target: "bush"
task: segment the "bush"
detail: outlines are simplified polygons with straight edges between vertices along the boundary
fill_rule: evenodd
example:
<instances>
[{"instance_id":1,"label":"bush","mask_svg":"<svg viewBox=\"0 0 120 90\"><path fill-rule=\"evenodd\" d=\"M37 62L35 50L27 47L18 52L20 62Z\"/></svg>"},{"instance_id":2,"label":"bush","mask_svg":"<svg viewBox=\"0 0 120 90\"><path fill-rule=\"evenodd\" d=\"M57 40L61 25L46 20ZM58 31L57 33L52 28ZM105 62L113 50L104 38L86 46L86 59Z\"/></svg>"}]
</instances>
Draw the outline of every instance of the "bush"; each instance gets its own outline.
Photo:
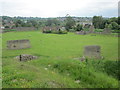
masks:
<instances>
[{"instance_id":1,"label":"bush","mask_svg":"<svg viewBox=\"0 0 120 90\"><path fill-rule=\"evenodd\" d=\"M73 29L69 29L69 32L75 32L77 30Z\"/></svg>"},{"instance_id":2,"label":"bush","mask_svg":"<svg viewBox=\"0 0 120 90\"><path fill-rule=\"evenodd\" d=\"M48 31L43 31L43 33L51 33L53 31L50 30L46 30Z\"/></svg>"},{"instance_id":3,"label":"bush","mask_svg":"<svg viewBox=\"0 0 120 90\"><path fill-rule=\"evenodd\" d=\"M4 29L5 32L17 31L16 29Z\"/></svg>"},{"instance_id":4,"label":"bush","mask_svg":"<svg viewBox=\"0 0 120 90\"><path fill-rule=\"evenodd\" d=\"M67 31L65 29L64 31L60 30L61 31L52 31L52 33L57 34L67 34Z\"/></svg>"},{"instance_id":5,"label":"bush","mask_svg":"<svg viewBox=\"0 0 120 90\"><path fill-rule=\"evenodd\" d=\"M95 32L103 32L103 29L95 29Z\"/></svg>"},{"instance_id":6,"label":"bush","mask_svg":"<svg viewBox=\"0 0 120 90\"><path fill-rule=\"evenodd\" d=\"M58 30L54 31L48 30L47 31L43 31L43 33L47 33L60 34L67 34L67 31L66 30L62 31L63 30L57 31Z\"/></svg>"},{"instance_id":7,"label":"bush","mask_svg":"<svg viewBox=\"0 0 120 90\"><path fill-rule=\"evenodd\" d=\"M116 77L117 72L118 71L116 71L117 66L115 63L113 64L106 62L101 62L100 60L96 61L92 60L87 61L89 62L62 62L62 61L58 63L54 63L52 66L53 70L56 69L59 71L57 72L67 75L65 74L69 74L71 78L72 77L75 80L80 80L80 81L84 83L82 84L89 85L93 88L94 87L104 88L117 87L117 80L112 77L108 77L108 75L113 75L115 75ZM103 72L104 68L106 72ZM114 70L115 70L115 74L114 74ZM108 74L107 76L106 71ZM110 70L111 72L111 73L109 72ZM113 66L114 64L115 66ZM116 67L115 69L114 67L115 67ZM112 68L109 68L110 67Z\"/></svg>"},{"instance_id":8,"label":"bush","mask_svg":"<svg viewBox=\"0 0 120 90\"><path fill-rule=\"evenodd\" d=\"M113 30L118 29L119 29L119 25L115 22L113 22L111 23L112 27Z\"/></svg>"},{"instance_id":9,"label":"bush","mask_svg":"<svg viewBox=\"0 0 120 90\"><path fill-rule=\"evenodd\" d=\"M97 60L99 61L89 60L88 64L86 64L90 66L88 67L92 67L92 65L95 69L95 70L107 73L107 74L116 78L120 80L120 68L119 70L120 66L120 61L105 61Z\"/></svg>"},{"instance_id":10,"label":"bush","mask_svg":"<svg viewBox=\"0 0 120 90\"><path fill-rule=\"evenodd\" d=\"M116 79L120 80L120 61L106 61L104 67L105 71L109 74L107 75L113 75L111 76L118 78Z\"/></svg>"},{"instance_id":11,"label":"bush","mask_svg":"<svg viewBox=\"0 0 120 90\"><path fill-rule=\"evenodd\" d=\"M80 31L83 30L83 25L78 24L76 27L76 31Z\"/></svg>"},{"instance_id":12,"label":"bush","mask_svg":"<svg viewBox=\"0 0 120 90\"><path fill-rule=\"evenodd\" d=\"M9 26L5 26L5 28L11 28Z\"/></svg>"},{"instance_id":13,"label":"bush","mask_svg":"<svg viewBox=\"0 0 120 90\"><path fill-rule=\"evenodd\" d=\"M120 33L120 30L112 30L112 33Z\"/></svg>"}]
</instances>

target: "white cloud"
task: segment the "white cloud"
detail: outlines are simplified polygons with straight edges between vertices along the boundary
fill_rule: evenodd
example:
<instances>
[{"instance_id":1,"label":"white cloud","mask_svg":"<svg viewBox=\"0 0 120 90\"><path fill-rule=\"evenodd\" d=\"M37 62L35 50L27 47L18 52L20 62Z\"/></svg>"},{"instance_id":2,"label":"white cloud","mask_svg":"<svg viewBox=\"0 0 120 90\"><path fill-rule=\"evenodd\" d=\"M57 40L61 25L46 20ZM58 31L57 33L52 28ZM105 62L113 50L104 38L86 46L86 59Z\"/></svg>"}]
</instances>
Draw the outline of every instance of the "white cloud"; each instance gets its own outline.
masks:
<instances>
[{"instance_id":1,"label":"white cloud","mask_svg":"<svg viewBox=\"0 0 120 90\"><path fill-rule=\"evenodd\" d=\"M86 0L1 0L0 2L2 5L2 11L3 15L14 16L33 16L46 17L50 17L65 16L68 12L70 15L79 16L90 16L94 14L99 14L104 15L105 12L108 12L108 16L110 16L111 12L110 10L117 9L117 6L118 0L88 0L90 1ZM117 16L117 12L115 12L115 16Z\"/></svg>"}]
</instances>

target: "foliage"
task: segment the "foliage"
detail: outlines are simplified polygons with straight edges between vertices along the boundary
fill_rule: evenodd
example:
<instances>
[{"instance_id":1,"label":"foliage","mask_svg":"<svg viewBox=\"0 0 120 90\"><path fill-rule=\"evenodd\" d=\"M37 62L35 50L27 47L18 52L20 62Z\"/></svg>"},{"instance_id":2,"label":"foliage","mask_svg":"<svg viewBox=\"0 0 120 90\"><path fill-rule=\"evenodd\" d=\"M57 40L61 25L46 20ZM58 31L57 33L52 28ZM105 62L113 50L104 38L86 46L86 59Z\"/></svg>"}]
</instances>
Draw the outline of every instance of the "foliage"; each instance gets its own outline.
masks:
<instances>
[{"instance_id":1,"label":"foliage","mask_svg":"<svg viewBox=\"0 0 120 90\"><path fill-rule=\"evenodd\" d=\"M76 26L76 31L80 31L83 30L83 26L79 24Z\"/></svg>"},{"instance_id":2,"label":"foliage","mask_svg":"<svg viewBox=\"0 0 120 90\"><path fill-rule=\"evenodd\" d=\"M55 30L57 31L53 30L55 31L47 30L45 31L43 31L43 33L47 33L60 34L67 34L67 31L65 30L61 31L63 30Z\"/></svg>"},{"instance_id":3,"label":"foliage","mask_svg":"<svg viewBox=\"0 0 120 90\"><path fill-rule=\"evenodd\" d=\"M114 30L118 29L117 30L119 29L119 25L115 22L112 22L111 25L112 25L112 29Z\"/></svg>"},{"instance_id":4,"label":"foliage","mask_svg":"<svg viewBox=\"0 0 120 90\"><path fill-rule=\"evenodd\" d=\"M109 24L107 28L112 29L113 28L112 24Z\"/></svg>"},{"instance_id":5,"label":"foliage","mask_svg":"<svg viewBox=\"0 0 120 90\"><path fill-rule=\"evenodd\" d=\"M112 30L112 33L118 33L119 35L120 31L120 30Z\"/></svg>"},{"instance_id":6,"label":"foliage","mask_svg":"<svg viewBox=\"0 0 120 90\"><path fill-rule=\"evenodd\" d=\"M56 26L60 25L60 23L57 19L53 18L55 19L48 19L46 22L46 26Z\"/></svg>"},{"instance_id":7,"label":"foliage","mask_svg":"<svg viewBox=\"0 0 120 90\"><path fill-rule=\"evenodd\" d=\"M94 16L93 19L93 24L95 27L96 28L101 29L105 28L109 28L113 30L117 30L120 29L119 22L119 16L118 18L114 17L107 19L106 19L101 16Z\"/></svg>"},{"instance_id":8,"label":"foliage","mask_svg":"<svg viewBox=\"0 0 120 90\"><path fill-rule=\"evenodd\" d=\"M49 30L45 30L47 31L43 31L43 33L51 33L53 31Z\"/></svg>"},{"instance_id":9,"label":"foliage","mask_svg":"<svg viewBox=\"0 0 120 90\"><path fill-rule=\"evenodd\" d=\"M5 29L4 31L6 32L15 31L17 30L15 29Z\"/></svg>"},{"instance_id":10,"label":"foliage","mask_svg":"<svg viewBox=\"0 0 120 90\"><path fill-rule=\"evenodd\" d=\"M9 28L9 26L5 26L5 28Z\"/></svg>"},{"instance_id":11,"label":"foliage","mask_svg":"<svg viewBox=\"0 0 120 90\"><path fill-rule=\"evenodd\" d=\"M68 29L73 29L73 28L76 23L74 19L70 16L67 16L66 19L66 23L65 27L68 32L70 30Z\"/></svg>"},{"instance_id":12,"label":"foliage","mask_svg":"<svg viewBox=\"0 0 120 90\"><path fill-rule=\"evenodd\" d=\"M65 30L61 31L63 30L58 30L60 31L52 31L52 33L57 34L67 34L67 31Z\"/></svg>"},{"instance_id":13,"label":"foliage","mask_svg":"<svg viewBox=\"0 0 120 90\"><path fill-rule=\"evenodd\" d=\"M118 25L120 25L120 15L118 18Z\"/></svg>"},{"instance_id":14,"label":"foliage","mask_svg":"<svg viewBox=\"0 0 120 90\"><path fill-rule=\"evenodd\" d=\"M95 28L102 29L104 28L104 26L103 22L104 24L102 16L94 16L93 19L93 21L92 21Z\"/></svg>"},{"instance_id":15,"label":"foliage","mask_svg":"<svg viewBox=\"0 0 120 90\"><path fill-rule=\"evenodd\" d=\"M25 24L20 20L17 20L15 23L16 28L17 27L20 27Z\"/></svg>"},{"instance_id":16,"label":"foliage","mask_svg":"<svg viewBox=\"0 0 120 90\"><path fill-rule=\"evenodd\" d=\"M103 32L103 29L96 29L93 31L98 32Z\"/></svg>"},{"instance_id":17,"label":"foliage","mask_svg":"<svg viewBox=\"0 0 120 90\"><path fill-rule=\"evenodd\" d=\"M75 32L76 30L75 26L73 29L69 29L69 32Z\"/></svg>"}]
</instances>

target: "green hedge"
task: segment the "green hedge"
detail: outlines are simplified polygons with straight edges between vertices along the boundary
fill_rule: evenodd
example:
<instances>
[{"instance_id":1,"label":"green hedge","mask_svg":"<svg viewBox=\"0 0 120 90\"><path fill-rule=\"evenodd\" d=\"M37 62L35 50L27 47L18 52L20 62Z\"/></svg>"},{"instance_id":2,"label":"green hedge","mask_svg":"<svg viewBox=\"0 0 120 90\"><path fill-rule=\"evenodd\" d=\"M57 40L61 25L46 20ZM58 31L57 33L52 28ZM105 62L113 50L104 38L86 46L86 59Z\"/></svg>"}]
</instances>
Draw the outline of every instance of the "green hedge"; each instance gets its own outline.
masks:
<instances>
[{"instance_id":1,"label":"green hedge","mask_svg":"<svg viewBox=\"0 0 120 90\"><path fill-rule=\"evenodd\" d=\"M16 31L18 30L15 29L4 29L5 32Z\"/></svg>"},{"instance_id":2,"label":"green hedge","mask_svg":"<svg viewBox=\"0 0 120 90\"><path fill-rule=\"evenodd\" d=\"M43 31L43 33L47 33L60 34L67 34L67 31L66 30L62 31L54 31L46 30L48 31Z\"/></svg>"},{"instance_id":3,"label":"green hedge","mask_svg":"<svg viewBox=\"0 0 120 90\"><path fill-rule=\"evenodd\" d=\"M112 33L120 33L120 30L112 30Z\"/></svg>"},{"instance_id":4,"label":"green hedge","mask_svg":"<svg viewBox=\"0 0 120 90\"><path fill-rule=\"evenodd\" d=\"M42 32L44 33L53 33L49 30L45 31Z\"/></svg>"}]
</instances>

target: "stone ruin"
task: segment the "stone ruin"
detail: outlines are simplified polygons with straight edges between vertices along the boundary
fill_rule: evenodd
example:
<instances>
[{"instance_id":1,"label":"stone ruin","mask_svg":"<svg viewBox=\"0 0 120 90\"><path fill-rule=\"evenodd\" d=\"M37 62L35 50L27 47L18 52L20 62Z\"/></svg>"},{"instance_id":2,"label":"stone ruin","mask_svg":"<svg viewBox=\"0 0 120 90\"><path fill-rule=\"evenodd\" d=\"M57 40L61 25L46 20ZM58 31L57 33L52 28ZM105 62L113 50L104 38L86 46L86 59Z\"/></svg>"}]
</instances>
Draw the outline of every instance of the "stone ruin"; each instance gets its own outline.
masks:
<instances>
[{"instance_id":1,"label":"stone ruin","mask_svg":"<svg viewBox=\"0 0 120 90\"><path fill-rule=\"evenodd\" d=\"M94 26L92 24L89 28L89 31L83 31L85 30L78 31L75 33L81 35L85 35L90 33L94 33Z\"/></svg>"},{"instance_id":2,"label":"stone ruin","mask_svg":"<svg viewBox=\"0 0 120 90\"><path fill-rule=\"evenodd\" d=\"M30 45L30 41L27 39L23 39L25 40L13 40L7 41L7 48L10 49L21 49L30 48L31 46Z\"/></svg>"},{"instance_id":3,"label":"stone ruin","mask_svg":"<svg viewBox=\"0 0 120 90\"><path fill-rule=\"evenodd\" d=\"M87 32L91 33L94 33L94 26L92 25L89 27L89 31Z\"/></svg>"},{"instance_id":4,"label":"stone ruin","mask_svg":"<svg viewBox=\"0 0 120 90\"><path fill-rule=\"evenodd\" d=\"M86 35L87 34L86 31L80 30L82 31L77 31L76 34L82 35Z\"/></svg>"},{"instance_id":5,"label":"stone ruin","mask_svg":"<svg viewBox=\"0 0 120 90\"><path fill-rule=\"evenodd\" d=\"M34 56L26 54L22 54L20 55L16 57L14 57L20 61L27 61L35 59L37 59L37 56Z\"/></svg>"},{"instance_id":6,"label":"stone ruin","mask_svg":"<svg viewBox=\"0 0 120 90\"><path fill-rule=\"evenodd\" d=\"M101 54L100 56L101 52L100 51L101 47L96 45L92 45L90 46L85 46L84 49L84 55L87 59L88 58L101 59Z\"/></svg>"},{"instance_id":7,"label":"stone ruin","mask_svg":"<svg viewBox=\"0 0 120 90\"><path fill-rule=\"evenodd\" d=\"M43 33L45 31L53 31L60 30L62 28L59 26L54 27L56 26L46 26L42 28Z\"/></svg>"},{"instance_id":8,"label":"stone ruin","mask_svg":"<svg viewBox=\"0 0 120 90\"><path fill-rule=\"evenodd\" d=\"M66 30L65 27L61 27L60 29L62 30Z\"/></svg>"},{"instance_id":9,"label":"stone ruin","mask_svg":"<svg viewBox=\"0 0 120 90\"><path fill-rule=\"evenodd\" d=\"M13 29L17 30L18 31L32 31L38 29L34 27L14 27Z\"/></svg>"},{"instance_id":10,"label":"stone ruin","mask_svg":"<svg viewBox=\"0 0 120 90\"><path fill-rule=\"evenodd\" d=\"M103 32L100 34L110 34L111 33L111 29L107 28L104 28Z\"/></svg>"}]
</instances>

